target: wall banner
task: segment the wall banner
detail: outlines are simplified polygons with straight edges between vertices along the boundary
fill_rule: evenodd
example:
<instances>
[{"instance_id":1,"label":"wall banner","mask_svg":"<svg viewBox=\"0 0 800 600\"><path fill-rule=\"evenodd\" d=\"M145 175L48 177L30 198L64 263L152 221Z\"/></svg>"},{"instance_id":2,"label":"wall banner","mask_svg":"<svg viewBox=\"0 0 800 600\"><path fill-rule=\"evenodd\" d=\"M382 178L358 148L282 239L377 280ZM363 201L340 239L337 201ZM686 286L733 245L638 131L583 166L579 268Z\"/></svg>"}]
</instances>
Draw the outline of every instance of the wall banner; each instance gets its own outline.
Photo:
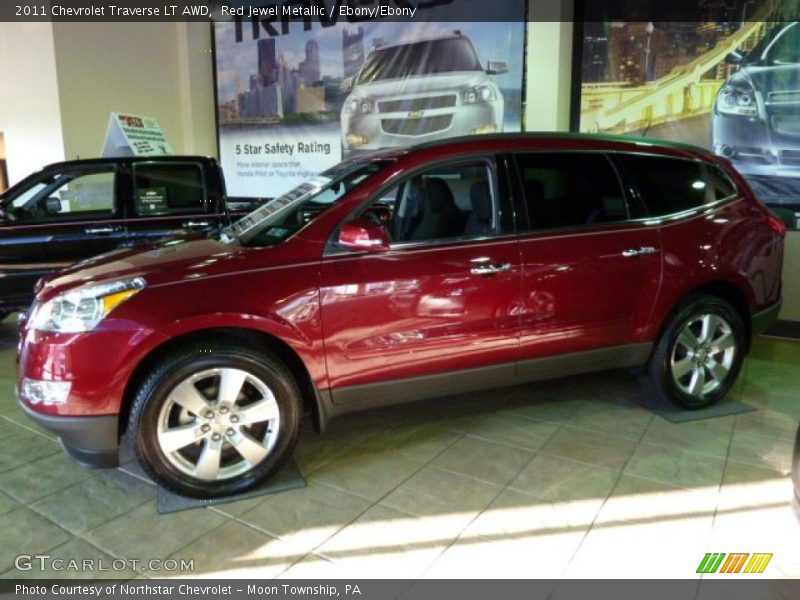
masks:
<instances>
[{"instance_id":1,"label":"wall banner","mask_svg":"<svg viewBox=\"0 0 800 600\"><path fill-rule=\"evenodd\" d=\"M241 19L214 24L219 152L230 196L274 198L348 157L380 149L402 147L455 136L521 131L526 0L498 3L473 0L447 0L404 21L365 17L349 17L326 13L276 24L274 20ZM489 8L496 22L478 22ZM507 14L504 21L497 22L498 12ZM459 22L447 21L457 14Z\"/></svg>"},{"instance_id":2,"label":"wall banner","mask_svg":"<svg viewBox=\"0 0 800 600\"><path fill-rule=\"evenodd\" d=\"M657 0L584 0L576 18L579 22L576 72L580 75L572 126L584 132L612 133L685 142L704 147L731 160L765 203L800 209L800 26L797 0L775 0L722 3L706 1L675 5ZM629 20L617 20L624 13Z\"/></svg>"}]
</instances>

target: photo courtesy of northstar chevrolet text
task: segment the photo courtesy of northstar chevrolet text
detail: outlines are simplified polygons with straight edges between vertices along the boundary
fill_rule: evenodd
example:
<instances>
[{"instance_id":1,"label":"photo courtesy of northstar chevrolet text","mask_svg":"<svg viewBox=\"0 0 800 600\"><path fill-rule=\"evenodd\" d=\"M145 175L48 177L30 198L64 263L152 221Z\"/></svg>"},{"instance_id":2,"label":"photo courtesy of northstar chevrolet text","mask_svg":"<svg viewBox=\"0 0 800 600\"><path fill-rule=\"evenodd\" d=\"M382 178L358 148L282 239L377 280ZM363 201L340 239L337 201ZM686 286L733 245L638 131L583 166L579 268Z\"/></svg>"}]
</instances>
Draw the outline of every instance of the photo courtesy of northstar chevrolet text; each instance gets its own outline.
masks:
<instances>
[{"instance_id":1,"label":"photo courtesy of northstar chevrolet text","mask_svg":"<svg viewBox=\"0 0 800 600\"><path fill-rule=\"evenodd\" d=\"M549 0L235 1L155 3L64 0L56 5L0 5L0 399L0 593L19 598L181 596L209 598L404 597L642 598L659 591L675 600L800 597L800 399L800 3L790 0Z\"/></svg>"}]
</instances>

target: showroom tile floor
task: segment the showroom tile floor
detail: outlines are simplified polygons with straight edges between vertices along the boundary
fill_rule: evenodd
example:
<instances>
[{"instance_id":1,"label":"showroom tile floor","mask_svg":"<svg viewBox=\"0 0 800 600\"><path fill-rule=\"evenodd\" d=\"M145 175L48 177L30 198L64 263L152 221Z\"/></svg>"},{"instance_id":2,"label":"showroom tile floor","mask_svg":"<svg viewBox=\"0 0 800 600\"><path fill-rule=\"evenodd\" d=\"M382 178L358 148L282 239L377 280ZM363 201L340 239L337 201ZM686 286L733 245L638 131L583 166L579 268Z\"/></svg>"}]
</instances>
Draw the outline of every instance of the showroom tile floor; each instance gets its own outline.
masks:
<instances>
[{"instance_id":1,"label":"showroom tile floor","mask_svg":"<svg viewBox=\"0 0 800 600\"><path fill-rule=\"evenodd\" d=\"M156 513L156 489L131 462L114 471L88 471L66 460L55 440L26 420L13 400L15 325L10 321L0 324L0 572L4 578L40 575L13 569L15 555L43 553L62 558L194 559L194 575L213 577L538 577L692 577L705 552L774 552L769 577L800 577L800 526L791 509L790 460L800 412L800 343L758 339L735 393L737 398L760 408L757 412L674 425L633 403L640 387L628 373L608 373L384 410L340 420L323 436L304 431L295 457L309 481L305 489L162 516ZM152 572L124 572L123 576L157 576Z\"/></svg>"}]
</instances>

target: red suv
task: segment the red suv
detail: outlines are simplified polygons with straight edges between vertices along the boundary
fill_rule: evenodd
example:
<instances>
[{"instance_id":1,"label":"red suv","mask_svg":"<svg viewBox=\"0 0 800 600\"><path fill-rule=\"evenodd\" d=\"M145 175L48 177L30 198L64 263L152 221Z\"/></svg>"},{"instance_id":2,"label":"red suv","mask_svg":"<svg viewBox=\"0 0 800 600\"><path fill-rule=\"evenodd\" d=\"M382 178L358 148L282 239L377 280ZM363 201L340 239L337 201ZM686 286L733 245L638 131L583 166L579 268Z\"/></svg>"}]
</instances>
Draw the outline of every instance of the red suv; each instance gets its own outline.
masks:
<instances>
[{"instance_id":1,"label":"red suv","mask_svg":"<svg viewBox=\"0 0 800 600\"><path fill-rule=\"evenodd\" d=\"M26 413L61 437L67 452L82 463L115 466L120 435L129 435L144 469L160 483L187 495L212 496L242 492L273 474L291 454L304 410L322 430L331 418L363 409L504 385L621 367L644 367L652 392L685 408L705 407L721 399L734 383L753 334L775 319L780 307L784 225L761 204L729 162L697 148L602 137L518 134L460 139L352 159L307 182L208 239L171 241L112 253L78 264L41 284L21 333L18 392Z\"/></svg>"}]
</instances>

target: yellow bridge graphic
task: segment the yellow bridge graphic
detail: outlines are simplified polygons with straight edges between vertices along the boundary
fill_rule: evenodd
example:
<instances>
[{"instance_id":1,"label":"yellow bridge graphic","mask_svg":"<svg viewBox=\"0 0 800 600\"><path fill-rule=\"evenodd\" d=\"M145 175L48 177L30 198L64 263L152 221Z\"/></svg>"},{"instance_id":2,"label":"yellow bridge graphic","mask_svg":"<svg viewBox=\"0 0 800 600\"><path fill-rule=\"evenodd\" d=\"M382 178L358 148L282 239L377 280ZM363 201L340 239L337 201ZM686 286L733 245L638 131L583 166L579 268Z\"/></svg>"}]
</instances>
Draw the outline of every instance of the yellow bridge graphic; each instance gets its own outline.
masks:
<instances>
[{"instance_id":1,"label":"yellow bridge graphic","mask_svg":"<svg viewBox=\"0 0 800 600\"><path fill-rule=\"evenodd\" d=\"M687 64L676 67L666 76L641 84L615 83L597 83L583 84L581 90L581 131L593 132L627 133L683 118L693 117L710 112L719 89L732 72L733 67L725 64L725 57L738 48L750 49L762 39L772 25L766 18L776 13L781 0L767 0L751 18L759 20L747 21L733 34L724 39L712 49L696 58Z\"/></svg>"}]
</instances>

